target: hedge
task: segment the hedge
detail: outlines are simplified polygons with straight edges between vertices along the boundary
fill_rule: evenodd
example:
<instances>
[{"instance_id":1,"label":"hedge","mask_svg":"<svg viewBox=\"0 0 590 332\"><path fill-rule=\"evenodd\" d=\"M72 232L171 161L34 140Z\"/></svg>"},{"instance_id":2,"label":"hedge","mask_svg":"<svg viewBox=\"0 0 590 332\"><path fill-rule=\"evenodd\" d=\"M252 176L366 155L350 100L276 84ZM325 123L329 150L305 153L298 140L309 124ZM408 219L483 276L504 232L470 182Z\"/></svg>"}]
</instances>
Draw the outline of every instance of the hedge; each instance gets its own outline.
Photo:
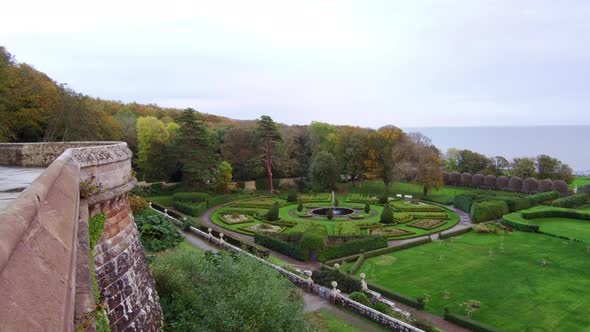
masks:
<instances>
[{"instance_id":1,"label":"hedge","mask_svg":"<svg viewBox=\"0 0 590 332\"><path fill-rule=\"evenodd\" d=\"M352 274L356 274L364 262L365 260L365 255L363 254L361 254L354 264L352 266L350 270L351 275Z\"/></svg>"},{"instance_id":2,"label":"hedge","mask_svg":"<svg viewBox=\"0 0 590 332\"><path fill-rule=\"evenodd\" d=\"M558 199L556 199L553 203L553 207L573 208L584 205L588 202L588 197L590 196L584 193L574 195Z\"/></svg>"},{"instance_id":3,"label":"hedge","mask_svg":"<svg viewBox=\"0 0 590 332\"><path fill-rule=\"evenodd\" d=\"M260 257L266 258L270 256L270 252L268 249L256 244L253 244L241 241L240 239L232 237L231 235L224 233L224 240L228 243L241 248L245 248L247 251ZM206 233L208 232L208 228L204 226L197 227L202 231ZM212 228L212 233L214 237L219 237L219 232L213 229Z\"/></svg>"},{"instance_id":4,"label":"hedge","mask_svg":"<svg viewBox=\"0 0 590 332\"><path fill-rule=\"evenodd\" d=\"M393 291L389 289L382 286L371 283L368 283L368 287L373 290L381 294L381 295L391 299L405 304L416 309L420 310L424 310L425 304L422 298L413 298Z\"/></svg>"},{"instance_id":5,"label":"hedge","mask_svg":"<svg viewBox=\"0 0 590 332\"><path fill-rule=\"evenodd\" d=\"M531 204L532 205L536 205L544 203L550 201L552 201L559 198L559 192L555 191L549 191L527 196L526 198Z\"/></svg>"},{"instance_id":6,"label":"hedge","mask_svg":"<svg viewBox=\"0 0 590 332\"><path fill-rule=\"evenodd\" d=\"M344 257L356 254L363 253L382 248L386 248L388 246L388 242L386 238L382 237L372 236L348 241L342 243L338 245L334 245L326 247L322 253L318 253L318 257L322 260L327 260L334 259L340 257Z\"/></svg>"},{"instance_id":7,"label":"hedge","mask_svg":"<svg viewBox=\"0 0 590 332\"><path fill-rule=\"evenodd\" d=\"M521 198L517 197L515 198L507 198L502 200L507 204L507 205L509 209L509 212L514 212L530 208L532 205L530 200L526 198Z\"/></svg>"},{"instance_id":8,"label":"hedge","mask_svg":"<svg viewBox=\"0 0 590 332\"><path fill-rule=\"evenodd\" d=\"M268 191L269 189L268 182L268 178L265 177L265 178L256 179L255 181L256 189L257 190L261 191L264 190ZM280 179L274 179L272 181L273 183L273 187L276 191L279 187L280 181Z\"/></svg>"},{"instance_id":9,"label":"hedge","mask_svg":"<svg viewBox=\"0 0 590 332\"><path fill-rule=\"evenodd\" d=\"M566 218L584 220L590 220L590 213L573 210L558 208L545 208L547 209L542 209L530 211L525 211L509 214L504 216L502 221L503 223L512 227L517 230L531 232L541 232L539 225L529 225L526 220L542 218Z\"/></svg>"},{"instance_id":10,"label":"hedge","mask_svg":"<svg viewBox=\"0 0 590 332\"><path fill-rule=\"evenodd\" d=\"M190 215L194 217L198 217L202 215L208 208L206 202L197 203L193 203L177 201L173 201L173 208L183 213Z\"/></svg>"},{"instance_id":11,"label":"hedge","mask_svg":"<svg viewBox=\"0 0 590 332\"><path fill-rule=\"evenodd\" d=\"M477 196L476 194L463 194L455 196L454 202L454 206L460 210L464 212L469 213L472 205Z\"/></svg>"},{"instance_id":12,"label":"hedge","mask_svg":"<svg viewBox=\"0 0 590 332\"><path fill-rule=\"evenodd\" d=\"M430 237L425 237L419 240L406 243L396 246L382 248L365 252L364 253L365 258L369 258L393 252L400 250L406 249L428 243L432 241ZM358 255L354 255L338 258L340 259L334 259L326 261L325 264L331 265L335 263L343 262L347 262L357 260L360 254L356 254Z\"/></svg>"},{"instance_id":13,"label":"hedge","mask_svg":"<svg viewBox=\"0 0 590 332\"><path fill-rule=\"evenodd\" d=\"M471 319L467 317L450 313L445 307L444 318L446 320L452 322L458 325L473 331L476 332L499 332L502 331L491 326Z\"/></svg>"},{"instance_id":14,"label":"hedge","mask_svg":"<svg viewBox=\"0 0 590 332\"><path fill-rule=\"evenodd\" d=\"M206 193L196 192L181 192L177 193L174 193L172 196L174 201L193 202L199 203L200 202L207 202L211 197L210 195Z\"/></svg>"},{"instance_id":15,"label":"hedge","mask_svg":"<svg viewBox=\"0 0 590 332\"><path fill-rule=\"evenodd\" d=\"M255 243L263 246L270 249L275 250L290 257L294 258L301 261L306 261L308 258L305 252L299 248L299 246L293 244L279 239L274 237L269 236L259 232L256 232L254 236Z\"/></svg>"},{"instance_id":16,"label":"hedge","mask_svg":"<svg viewBox=\"0 0 590 332\"><path fill-rule=\"evenodd\" d=\"M312 277L311 277L314 283L327 287L332 288L331 283L332 281L336 281L338 284L338 289L345 293L352 293L357 291L361 291L361 285L360 280L347 275L335 269L325 266L321 266L320 270L313 271Z\"/></svg>"},{"instance_id":17,"label":"hedge","mask_svg":"<svg viewBox=\"0 0 590 332\"><path fill-rule=\"evenodd\" d=\"M497 200L493 200L489 201L477 202L472 205L470 215L471 213L472 222L477 223L501 218L504 215L509 213L509 209L507 204L503 201Z\"/></svg>"},{"instance_id":18,"label":"hedge","mask_svg":"<svg viewBox=\"0 0 590 332\"><path fill-rule=\"evenodd\" d=\"M460 229L439 234L439 238L440 240L449 238L467 233L471 231L473 229L471 228L463 228L465 229Z\"/></svg>"}]
</instances>

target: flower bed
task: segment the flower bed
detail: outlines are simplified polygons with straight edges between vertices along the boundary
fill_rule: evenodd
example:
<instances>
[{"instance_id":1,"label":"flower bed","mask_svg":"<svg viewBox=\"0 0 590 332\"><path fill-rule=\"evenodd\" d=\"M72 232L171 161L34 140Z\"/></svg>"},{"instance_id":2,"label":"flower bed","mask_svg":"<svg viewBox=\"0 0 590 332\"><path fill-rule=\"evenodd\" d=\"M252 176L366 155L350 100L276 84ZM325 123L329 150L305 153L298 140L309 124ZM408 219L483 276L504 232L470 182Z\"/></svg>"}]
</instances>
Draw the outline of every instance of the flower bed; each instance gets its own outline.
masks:
<instances>
[{"instance_id":1,"label":"flower bed","mask_svg":"<svg viewBox=\"0 0 590 332\"><path fill-rule=\"evenodd\" d=\"M399 228L393 227L384 227L380 228L372 229L371 228L370 233L372 236L376 236L393 237L409 235L415 234L413 232Z\"/></svg>"},{"instance_id":2,"label":"flower bed","mask_svg":"<svg viewBox=\"0 0 590 332\"><path fill-rule=\"evenodd\" d=\"M421 219L419 220L418 220L408 224L408 226L426 230L430 230L438 227L441 226L447 222L445 220L435 219Z\"/></svg>"},{"instance_id":3,"label":"flower bed","mask_svg":"<svg viewBox=\"0 0 590 332\"><path fill-rule=\"evenodd\" d=\"M220 217L223 222L227 224L233 225L238 224L251 222L252 221L247 215L241 214L221 214Z\"/></svg>"}]
</instances>

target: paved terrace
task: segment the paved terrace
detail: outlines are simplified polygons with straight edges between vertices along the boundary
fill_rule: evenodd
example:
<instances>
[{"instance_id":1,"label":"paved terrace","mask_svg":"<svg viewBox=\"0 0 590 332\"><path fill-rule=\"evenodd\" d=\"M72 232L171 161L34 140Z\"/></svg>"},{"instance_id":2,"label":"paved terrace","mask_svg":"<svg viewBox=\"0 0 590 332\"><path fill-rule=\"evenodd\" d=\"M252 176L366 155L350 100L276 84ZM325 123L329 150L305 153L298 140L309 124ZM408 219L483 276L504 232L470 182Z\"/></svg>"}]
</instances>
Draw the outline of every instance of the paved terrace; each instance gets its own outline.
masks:
<instances>
[{"instance_id":1,"label":"paved terrace","mask_svg":"<svg viewBox=\"0 0 590 332\"><path fill-rule=\"evenodd\" d=\"M36 179L46 168L30 167L16 167L0 166L0 209L2 209L8 205L8 203L14 199Z\"/></svg>"}]
</instances>

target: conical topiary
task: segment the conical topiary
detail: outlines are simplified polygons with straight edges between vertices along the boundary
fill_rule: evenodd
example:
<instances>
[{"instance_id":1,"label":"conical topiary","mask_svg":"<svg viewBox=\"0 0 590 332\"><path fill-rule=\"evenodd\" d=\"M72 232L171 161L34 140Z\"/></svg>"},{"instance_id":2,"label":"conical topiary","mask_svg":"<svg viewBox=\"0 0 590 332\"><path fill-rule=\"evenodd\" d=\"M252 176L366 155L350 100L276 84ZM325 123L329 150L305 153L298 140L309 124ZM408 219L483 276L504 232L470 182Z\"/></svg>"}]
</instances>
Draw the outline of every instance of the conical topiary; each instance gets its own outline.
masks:
<instances>
[{"instance_id":1,"label":"conical topiary","mask_svg":"<svg viewBox=\"0 0 590 332\"><path fill-rule=\"evenodd\" d=\"M279 218L279 206L278 202L275 202L271 207L268 212L266 218L267 220L272 221L277 221Z\"/></svg>"},{"instance_id":2,"label":"conical topiary","mask_svg":"<svg viewBox=\"0 0 590 332\"><path fill-rule=\"evenodd\" d=\"M327 214L328 215L326 215L329 220L332 220L334 216L334 213L332 208L330 208L329 210L328 208Z\"/></svg>"},{"instance_id":3,"label":"conical topiary","mask_svg":"<svg viewBox=\"0 0 590 332\"><path fill-rule=\"evenodd\" d=\"M298 207L297 205L297 209L299 212L303 212L302 211L304 207L302 202L299 202Z\"/></svg>"},{"instance_id":4,"label":"conical topiary","mask_svg":"<svg viewBox=\"0 0 590 332\"><path fill-rule=\"evenodd\" d=\"M393 211L389 205L385 205L383 210L381 214L380 222L386 224L391 224L394 222Z\"/></svg>"},{"instance_id":5,"label":"conical topiary","mask_svg":"<svg viewBox=\"0 0 590 332\"><path fill-rule=\"evenodd\" d=\"M368 203L366 203L364 209L365 213L369 213L371 208L370 209L370 204Z\"/></svg>"}]
</instances>

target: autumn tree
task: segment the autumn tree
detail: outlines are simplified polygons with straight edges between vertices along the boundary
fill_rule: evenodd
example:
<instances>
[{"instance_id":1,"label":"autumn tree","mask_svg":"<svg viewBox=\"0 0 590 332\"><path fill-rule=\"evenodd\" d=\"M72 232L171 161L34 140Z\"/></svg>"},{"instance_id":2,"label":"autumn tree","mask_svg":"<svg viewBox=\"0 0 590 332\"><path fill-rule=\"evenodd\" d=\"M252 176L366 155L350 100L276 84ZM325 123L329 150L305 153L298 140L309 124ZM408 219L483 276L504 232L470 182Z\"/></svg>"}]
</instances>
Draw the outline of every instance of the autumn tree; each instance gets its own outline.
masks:
<instances>
[{"instance_id":1,"label":"autumn tree","mask_svg":"<svg viewBox=\"0 0 590 332\"><path fill-rule=\"evenodd\" d=\"M274 121L269 116L263 115L257 122L257 127L256 132L259 143L259 146L263 154L263 158L268 180L269 184L269 190L272 194L274 192L273 183L273 176L272 172L275 155L276 145L283 140Z\"/></svg>"},{"instance_id":2,"label":"autumn tree","mask_svg":"<svg viewBox=\"0 0 590 332\"><path fill-rule=\"evenodd\" d=\"M409 136L412 140L415 146L414 159L416 160L417 168L417 172L416 181L423 186L423 195L427 196L432 189L438 189L443 186L442 167L442 161L438 149L434 146L429 138L419 133L417 134L410 134Z\"/></svg>"},{"instance_id":3,"label":"autumn tree","mask_svg":"<svg viewBox=\"0 0 590 332\"><path fill-rule=\"evenodd\" d=\"M372 132L369 138L369 143L368 158L365 162L368 171L374 176L381 179L384 183L387 191L394 178L394 173L393 171L400 158L397 157L398 153L394 153L394 149L402 138L404 134L399 128L392 126L385 126L374 132Z\"/></svg>"}]
</instances>

